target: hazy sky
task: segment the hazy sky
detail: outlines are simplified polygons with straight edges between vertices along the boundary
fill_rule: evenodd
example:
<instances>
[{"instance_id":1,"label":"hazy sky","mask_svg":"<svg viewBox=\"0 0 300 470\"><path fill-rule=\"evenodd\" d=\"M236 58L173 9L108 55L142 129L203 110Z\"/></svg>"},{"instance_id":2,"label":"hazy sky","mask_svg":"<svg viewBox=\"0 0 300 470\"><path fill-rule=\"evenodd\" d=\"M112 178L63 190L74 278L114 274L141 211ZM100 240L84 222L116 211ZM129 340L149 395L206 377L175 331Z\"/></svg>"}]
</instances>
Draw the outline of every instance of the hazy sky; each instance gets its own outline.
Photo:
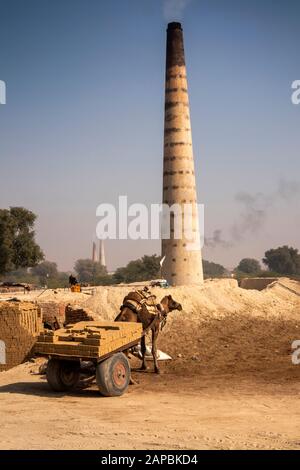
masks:
<instances>
[{"instance_id":1,"label":"hazy sky","mask_svg":"<svg viewBox=\"0 0 300 470\"><path fill-rule=\"evenodd\" d=\"M49 260L56 261L61 269L71 269L76 259L90 256L96 227L95 207L102 202L115 202L120 194L128 196L130 202L160 202L162 189L163 123L165 50L165 31L168 20L179 20L183 23L188 74L192 124L199 202L205 204L205 234L210 245L204 249L204 258L233 267L244 256L261 258L267 248L289 243L300 248L299 169L300 107L291 103L291 83L300 78L299 46L300 42L300 0L192 0L188 1L136 0L0 0L0 78L7 84L7 105L0 105L0 208L19 205L29 208L38 215L37 238ZM106 242L106 256L110 270L144 254L160 253L160 242ZM183 12L176 6L186 4Z\"/></svg>"}]
</instances>

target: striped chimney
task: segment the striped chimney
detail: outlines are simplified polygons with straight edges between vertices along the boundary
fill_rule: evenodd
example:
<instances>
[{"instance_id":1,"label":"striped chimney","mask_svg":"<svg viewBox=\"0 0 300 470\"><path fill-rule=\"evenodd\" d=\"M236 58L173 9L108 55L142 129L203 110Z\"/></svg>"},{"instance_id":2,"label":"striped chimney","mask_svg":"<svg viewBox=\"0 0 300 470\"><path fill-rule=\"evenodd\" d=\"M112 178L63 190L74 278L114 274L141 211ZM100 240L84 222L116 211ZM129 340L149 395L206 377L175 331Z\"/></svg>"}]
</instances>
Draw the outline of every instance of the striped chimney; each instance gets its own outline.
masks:
<instances>
[{"instance_id":1,"label":"striped chimney","mask_svg":"<svg viewBox=\"0 0 300 470\"><path fill-rule=\"evenodd\" d=\"M100 240L99 245L99 261L101 266L106 267L105 251L104 242L103 240Z\"/></svg>"},{"instance_id":2,"label":"striped chimney","mask_svg":"<svg viewBox=\"0 0 300 470\"><path fill-rule=\"evenodd\" d=\"M165 99L164 155L163 186L163 203L171 207L175 204L179 204L183 212L185 204L191 204L192 210L192 232L194 239L198 243L198 247L191 250L191 239L186 238L184 233L182 239L177 239L174 230L174 218L171 217L170 224L171 228L170 239L162 239L162 255L165 259L162 269L162 274L171 285L184 285L201 284L203 280L203 273L198 220L197 198L190 117L189 103L182 27L180 23L172 23L168 24L167 35L166 68Z\"/></svg>"}]
</instances>

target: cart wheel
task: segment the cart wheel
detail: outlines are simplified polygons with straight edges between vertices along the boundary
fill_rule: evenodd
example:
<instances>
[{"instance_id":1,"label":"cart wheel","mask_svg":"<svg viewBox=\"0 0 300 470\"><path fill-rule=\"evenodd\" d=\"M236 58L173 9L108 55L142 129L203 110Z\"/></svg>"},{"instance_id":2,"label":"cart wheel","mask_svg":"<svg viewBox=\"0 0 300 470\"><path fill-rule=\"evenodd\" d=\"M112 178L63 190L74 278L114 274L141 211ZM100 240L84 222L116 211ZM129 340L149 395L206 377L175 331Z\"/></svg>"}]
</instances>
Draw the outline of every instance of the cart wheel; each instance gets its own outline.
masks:
<instances>
[{"instance_id":1,"label":"cart wheel","mask_svg":"<svg viewBox=\"0 0 300 470\"><path fill-rule=\"evenodd\" d=\"M50 359L47 366L46 375L48 383L53 390L58 392L71 390L75 388L79 380L80 375L79 370L78 364L70 361L66 361L54 359Z\"/></svg>"},{"instance_id":2,"label":"cart wheel","mask_svg":"<svg viewBox=\"0 0 300 470\"><path fill-rule=\"evenodd\" d=\"M98 364L96 370L96 380L100 393L104 396L119 396L123 394L126 390L129 384L131 372L129 362L126 356L122 353L116 353L111 357Z\"/></svg>"}]
</instances>

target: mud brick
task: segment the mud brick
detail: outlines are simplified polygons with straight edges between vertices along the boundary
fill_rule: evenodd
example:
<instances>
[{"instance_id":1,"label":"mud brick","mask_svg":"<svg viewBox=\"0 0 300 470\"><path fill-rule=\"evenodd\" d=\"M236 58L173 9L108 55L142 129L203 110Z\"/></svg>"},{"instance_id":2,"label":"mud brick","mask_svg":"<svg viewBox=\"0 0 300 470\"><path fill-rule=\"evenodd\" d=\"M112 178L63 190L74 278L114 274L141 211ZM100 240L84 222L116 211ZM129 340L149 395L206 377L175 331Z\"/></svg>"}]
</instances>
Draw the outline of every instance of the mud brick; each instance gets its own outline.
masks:
<instances>
[{"instance_id":1,"label":"mud brick","mask_svg":"<svg viewBox=\"0 0 300 470\"><path fill-rule=\"evenodd\" d=\"M59 343L59 341L70 342L74 341L74 339L73 335L69 334L63 335L65 334L60 334L60 335L56 337L58 341Z\"/></svg>"},{"instance_id":2,"label":"mud brick","mask_svg":"<svg viewBox=\"0 0 300 470\"><path fill-rule=\"evenodd\" d=\"M79 354L79 357L83 357L84 358L88 357L91 358L95 358L99 357L99 351L95 352L89 350L86 350L82 351L77 351L76 354Z\"/></svg>"},{"instance_id":3,"label":"mud brick","mask_svg":"<svg viewBox=\"0 0 300 470\"><path fill-rule=\"evenodd\" d=\"M102 356L103 356L110 353L111 352L111 348L102 346L100 348L100 352L99 357Z\"/></svg>"},{"instance_id":4,"label":"mud brick","mask_svg":"<svg viewBox=\"0 0 300 470\"><path fill-rule=\"evenodd\" d=\"M58 340L58 338L54 337L50 337L46 339L46 342L51 343L56 343Z\"/></svg>"},{"instance_id":5,"label":"mud brick","mask_svg":"<svg viewBox=\"0 0 300 470\"><path fill-rule=\"evenodd\" d=\"M79 322L86 321L93 321L94 319L93 312L89 310L75 305L75 306L68 304L65 311L65 320L66 324L75 324Z\"/></svg>"},{"instance_id":6,"label":"mud brick","mask_svg":"<svg viewBox=\"0 0 300 470\"><path fill-rule=\"evenodd\" d=\"M54 331L50 330L44 330L44 334L49 337L55 336L54 335Z\"/></svg>"},{"instance_id":7,"label":"mud brick","mask_svg":"<svg viewBox=\"0 0 300 470\"><path fill-rule=\"evenodd\" d=\"M65 312L67 304L66 302L47 301L39 300L37 302L41 310L42 318L42 322L53 323L56 319L62 324L64 324L65 320Z\"/></svg>"},{"instance_id":8,"label":"mud brick","mask_svg":"<svg viewBox=\"0 0 300 470\"><path fill-rule=\"evenodd\" d=\"M45 336L43 335L39 335L37 339L37 342L44 342L45 340Z\"/></svg>"},{"instance_id":9,"label":"mud brick","mask_svg":"<svg viewBox=\"0 0 300 470\"><path fill-rule=\"evenodd\" d=\"M102 343L100 339L94 338L88 338L84 340L83 343L85 345L100 346Z\"/></svg>"},{"instance_id":10,"label":"mud brick","mask_svg":"<svg viewBox=\"0 0 300 470\"><path fill-rule=\"evenodd\" d=\"M8 302L0 301L0 340L5 342L5 364L0 364L0 371L6 370L19 364L31 356L33 347L36 341L38 336L42 331L41 310L37 304L30 302L24 302L10 301Z\"/></svg>"},{"instance_id":11,"label":"mud brick","mask_svg":"<svg viewBox=\"0 0 300 470\"><path fill-rule=\"evenodd\" d=\"M36 351L41 354L48 354L92 358L98 358L121 348L127 344L132 342L140 338L142 333L142 324L123 323L107 322L83 321L74 325L52 332L50 336L45 333L40 338L44 340L37 343Z\"/></svg>"}]
</instances>

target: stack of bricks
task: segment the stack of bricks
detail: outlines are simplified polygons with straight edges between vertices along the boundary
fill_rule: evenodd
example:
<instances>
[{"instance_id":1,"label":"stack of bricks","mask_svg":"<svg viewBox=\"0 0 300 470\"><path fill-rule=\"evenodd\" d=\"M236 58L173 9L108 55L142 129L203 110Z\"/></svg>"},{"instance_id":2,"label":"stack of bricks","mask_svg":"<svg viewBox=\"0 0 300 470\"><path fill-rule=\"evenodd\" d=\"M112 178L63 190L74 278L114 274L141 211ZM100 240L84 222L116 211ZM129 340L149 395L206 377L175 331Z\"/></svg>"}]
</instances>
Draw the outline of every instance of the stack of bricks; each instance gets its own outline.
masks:
<instances>
[{"instance_id":1,"label":"stack of bricks","mask_svg":"<svg viewBox=\"0 0 300 470\"><path fill-rule=\"evenodd\" d=\"M35 348L35 353L42 355L63 356L69 356L81 358L98 358L120 349L125 346L139 341L142 335L142 324L138 323L112 322L81 322L69 327L54 331L45 330L39 336Z\"/></svg>"},{"instance_id":2,"label":"stack of bricks","mask_svg":"<svg viewBox=\"0 0 300 470\"><path fill-rule=\"evenodd\" d=\"M38 304L41 309L42 317L43 322L50 323L48 324L53 324L57 318L59 323L63 325L65 321L65 314L66 306L67 304L62 302L48 301L39 301L38 299Z\"/></svg>"},{"instance_id":3,"label":"stack of bricks","mask_svg":"<svg viewBox=\"0 0 300 470\"><path fill-rule=\"evenodd\" d=\"M11 368L20 364L30 357L34 345L38 335L41 331L42 327L41 312L39 308L36 304L29 302L23 302L12 301L8 302L0 302L0 341L1 345L0 364L0 372Z\"/></svg>"},{"instance_id":4,"label":"stack of bricks","mask_svg":"<svg viewBox=\"0 0 300 470\"><path fill-rule=\"evenodd\" d=\"M84 321L94 321L93 312L87 309L83 308L79 306L68 304L65 311L65 323L66 325L73 324Z\"/></svg>"}]
</instances>

